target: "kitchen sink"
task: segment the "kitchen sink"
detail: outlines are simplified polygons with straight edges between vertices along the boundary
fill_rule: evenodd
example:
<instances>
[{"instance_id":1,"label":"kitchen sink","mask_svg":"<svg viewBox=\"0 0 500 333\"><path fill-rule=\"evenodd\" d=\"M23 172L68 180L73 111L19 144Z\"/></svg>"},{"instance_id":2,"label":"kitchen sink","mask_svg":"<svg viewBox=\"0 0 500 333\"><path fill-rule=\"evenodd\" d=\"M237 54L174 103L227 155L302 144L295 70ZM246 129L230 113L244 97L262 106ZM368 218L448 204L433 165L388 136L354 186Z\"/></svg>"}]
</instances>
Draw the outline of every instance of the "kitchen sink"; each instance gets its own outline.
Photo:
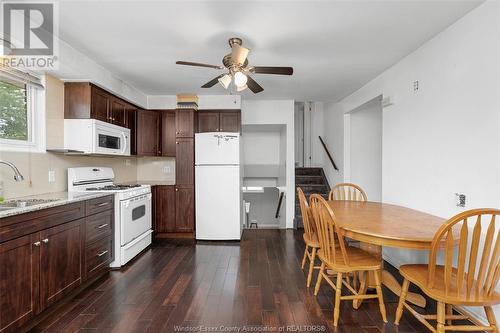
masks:
<instances>
[{"instance_id":1,"label":"kitchen sink","mask_svg":"<svg viewBox=\"0 0 500 333\"><path fill-rule=\"evenodd\" d=\"M3 211L16 208L28 207L30 206L42 204L57 201L60 199L29 199L21 200L23 199L18 199L16 200L11 200L0 203L0 211Z\"/></svg>"}]
</instances>

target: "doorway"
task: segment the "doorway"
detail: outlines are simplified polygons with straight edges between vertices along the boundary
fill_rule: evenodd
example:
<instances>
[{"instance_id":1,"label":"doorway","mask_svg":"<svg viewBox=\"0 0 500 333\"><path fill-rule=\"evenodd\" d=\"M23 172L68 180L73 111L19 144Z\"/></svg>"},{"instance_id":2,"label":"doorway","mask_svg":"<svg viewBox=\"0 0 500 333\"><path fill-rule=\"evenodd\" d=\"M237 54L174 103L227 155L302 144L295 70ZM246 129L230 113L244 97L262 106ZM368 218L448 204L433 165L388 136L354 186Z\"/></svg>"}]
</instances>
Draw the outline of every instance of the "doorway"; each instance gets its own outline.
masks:
<instances>
[{"instance_id":1,"label":"doorway","mask_svg":"<svg viewBox=\"0 0 500 333\"><path fill-rule=\"evenodd\" d=\"M348 129L345 134L346 150L345 158L347 159L348 172L346 176L347 181L354 183L362 187L365 191L369 201L382 201L382 96L378 96L364 104L351 111L346 115L347 119Z\"/></svg>"}]
</instances>

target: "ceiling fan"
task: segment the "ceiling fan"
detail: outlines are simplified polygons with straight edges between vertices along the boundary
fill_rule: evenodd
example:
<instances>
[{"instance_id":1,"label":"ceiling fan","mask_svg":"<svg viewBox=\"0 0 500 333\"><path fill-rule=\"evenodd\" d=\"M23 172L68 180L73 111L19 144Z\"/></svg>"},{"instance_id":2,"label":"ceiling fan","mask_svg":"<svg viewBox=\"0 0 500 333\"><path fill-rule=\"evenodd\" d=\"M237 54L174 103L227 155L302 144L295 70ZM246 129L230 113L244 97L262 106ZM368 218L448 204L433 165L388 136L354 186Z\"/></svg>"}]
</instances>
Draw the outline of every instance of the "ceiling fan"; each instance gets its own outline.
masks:
<instances>
[{"instance_id":1,"label":"ceiling fan","mask_svg":"<svg viewBox=\"0 0 500 333\"><path fill-rule=\"evenodd\" d=\"M184 61L177 61L176 64L181 65L193 66L210 68L222 70L227 68L227 72L220 75L203 85L202 88L210 88L219 82L226 90L233 81L237 91L242 91L248 88L254 93L258 93L264 90L249 74L251 73L260 74L293 75L293 67L280 67L258 66L249 66L247 57L250 50L242 46L242 39L238 38L230 38L229 42L232 52L224 56L222 60L223 66Z\"/></svg>"}]
</instances>

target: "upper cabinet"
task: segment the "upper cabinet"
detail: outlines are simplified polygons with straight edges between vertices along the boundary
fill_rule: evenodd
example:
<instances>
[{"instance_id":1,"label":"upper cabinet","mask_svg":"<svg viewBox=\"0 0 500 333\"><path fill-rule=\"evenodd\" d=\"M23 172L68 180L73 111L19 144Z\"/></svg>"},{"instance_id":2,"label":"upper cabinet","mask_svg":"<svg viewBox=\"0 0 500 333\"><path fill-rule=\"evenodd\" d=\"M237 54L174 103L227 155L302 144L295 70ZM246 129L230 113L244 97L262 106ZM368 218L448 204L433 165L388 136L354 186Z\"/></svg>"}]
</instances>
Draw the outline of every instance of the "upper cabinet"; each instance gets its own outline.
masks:
<instances>
[{"instance_id":1,"label":"upper cabinet","mask_svg":"<svg viewBox=\"0 0 500 333\"><path fill-rule=\"evenodd\" d=\"M125 101L102 89L88 82L70 82L65 84L65 118L70 119L95 119L114 124L119 126L133 128L129 121L130 118L128 112L132 109L135 113L135 107Z\"/></svg>"},{"instance_id":2,"label":"upper cabinet","mask_svg":"<svg viewBox=\"0 0 500 333\"><path fill-rule=\"evenodd\" d=\"M240 132L241 126L241 111L219 111L206 110L198 112L198 132Z\"/></svg>"},{"instance_id":3,"label":"upper cabinet","mask_svg":"<svg viewBox=\"0 0 500 333\"><path fill-rule=\"evenodd\" d=\"M165 111L160 111L161 115L161 156L176 157L176 118L175 111L171 110L163 110Z\"/></svg>"},{"instance_id":4,"label":"upper cabinet","mask_svg":"<svg viewBox=\"0 0 500 333\"><path fill-rule=\"evenodd\" d=\"M195 120L196 115L194 110L190 109L178 109L174 112L176 112L176 138L190 138L194 137L195 129L196 125Z\"/></svg>"},{"instance_id":5,"label":"upper cabinet","mask_svg":"<svg viewBox=\"0 0 500 333\"><path fill-rule=\"evenodd\" d=\"M141 110L137 110L136 129L136 151L137 155L142 156L156 156L161 155L161 151L159 145L160 121L160 115L157 111Z\"/></svg>"}]
</instances>

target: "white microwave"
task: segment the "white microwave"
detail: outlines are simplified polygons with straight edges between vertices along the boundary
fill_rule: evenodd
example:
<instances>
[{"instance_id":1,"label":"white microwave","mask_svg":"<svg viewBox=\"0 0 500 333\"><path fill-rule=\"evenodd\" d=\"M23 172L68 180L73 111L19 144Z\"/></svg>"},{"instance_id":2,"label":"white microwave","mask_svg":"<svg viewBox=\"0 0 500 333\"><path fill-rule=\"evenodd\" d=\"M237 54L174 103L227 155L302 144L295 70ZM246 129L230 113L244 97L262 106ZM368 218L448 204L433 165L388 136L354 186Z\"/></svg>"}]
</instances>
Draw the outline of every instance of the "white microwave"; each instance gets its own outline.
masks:
<instances>
[{"instance_id":1,"label":"white microwave","mask_svg":"<svg viewBox=\"0 0 500 333\"><path fill-rule=\"evenodd\" d=\"M111 124L101 121L93 119L64 119L64 143L65 149L77 151L83 154L117 155L130 156L130 129Z\"/></svg>"}]
</instances>

